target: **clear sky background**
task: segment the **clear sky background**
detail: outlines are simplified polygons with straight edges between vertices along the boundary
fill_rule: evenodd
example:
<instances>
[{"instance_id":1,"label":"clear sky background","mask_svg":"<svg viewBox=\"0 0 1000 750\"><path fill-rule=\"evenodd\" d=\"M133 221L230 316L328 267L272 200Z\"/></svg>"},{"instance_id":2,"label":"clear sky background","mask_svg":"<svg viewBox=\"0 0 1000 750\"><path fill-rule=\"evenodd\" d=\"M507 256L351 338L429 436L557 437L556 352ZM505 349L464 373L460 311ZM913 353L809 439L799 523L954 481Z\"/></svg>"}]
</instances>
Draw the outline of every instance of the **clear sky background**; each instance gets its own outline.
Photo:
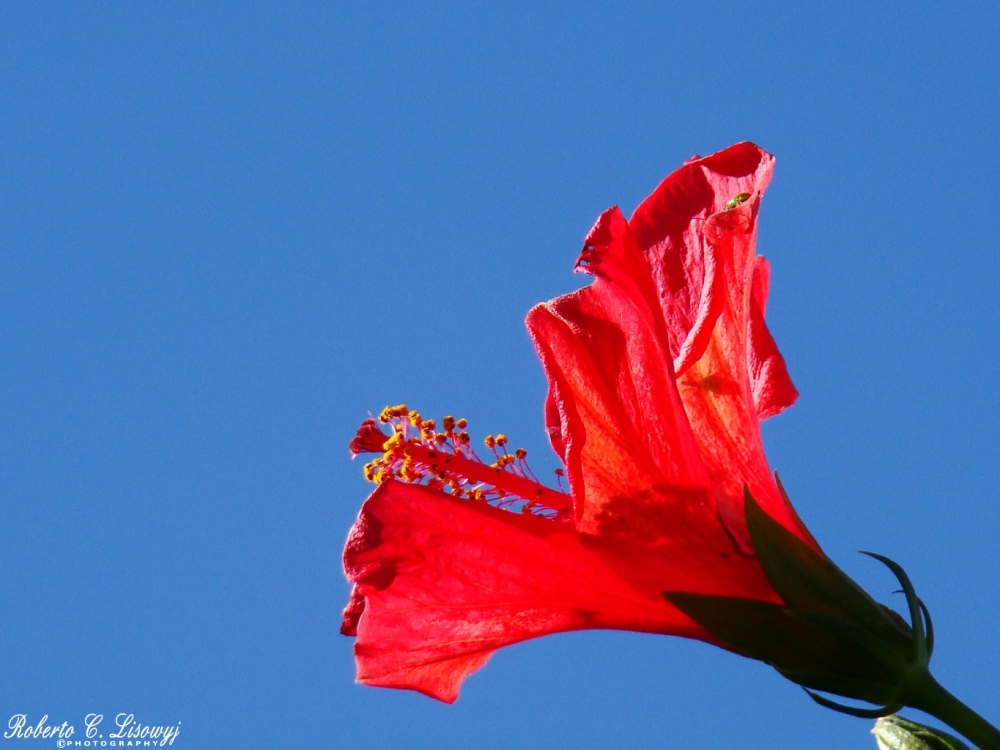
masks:
<instances>
[{"instance_id":1,"label":"clear sky background","mask_svg":"<svg viewBox=\"0 0 1000 750\"><path fill-rule=\"evenodd\" d=\"M82 726L84 714L130 712L147 724L183 724L175 748L874 748L868 722L826 712L770 669L699 643L633 633L585 632L544 638L498 652L450 708L417 694L356 686L350 640L336 633L348 590L339 561L345 536L369 489L346 445L367 412L403 401L427 415L467 416L475 436L504 430L546 475L557 466L542 431L543 375L521 321L530 306L587 282L570 273L583 237L601 210L618 203L627 213L684 159L749 139L777 155L775 175L760 212L759 250L773 265L769 322L802 396L796 406L764 426L767 451L805 520L830 555L878 597L903 607L890 574L856 550L878 550L904 564L936 619L938 679L995 722L1000 720L1000 306L1000 5L989 3L612 3L21 4L0 9L0 717L21 713ZM1 747L49 747L50 740L0 740Z\"/></svg>"}]
</instances>

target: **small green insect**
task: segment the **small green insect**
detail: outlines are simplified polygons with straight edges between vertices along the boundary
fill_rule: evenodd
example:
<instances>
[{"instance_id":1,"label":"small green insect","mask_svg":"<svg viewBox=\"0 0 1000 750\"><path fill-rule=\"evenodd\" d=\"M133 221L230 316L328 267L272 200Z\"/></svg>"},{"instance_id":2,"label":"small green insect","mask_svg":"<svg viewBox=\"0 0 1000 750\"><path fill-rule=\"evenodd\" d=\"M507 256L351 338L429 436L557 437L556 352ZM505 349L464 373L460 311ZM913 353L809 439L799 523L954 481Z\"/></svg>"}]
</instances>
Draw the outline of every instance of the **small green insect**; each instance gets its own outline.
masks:
<instances>
[{"instance_id":1,"label":"small green insect","mask_svg":"<svg viewBox=\"0 0 1000 750\"><path fill-rule=\"evenodd\" d=\"M750 198L752 194L745 192L735 195L725 206L725 210L730 210L740 205Z\"/></svg>"}]
</instances>

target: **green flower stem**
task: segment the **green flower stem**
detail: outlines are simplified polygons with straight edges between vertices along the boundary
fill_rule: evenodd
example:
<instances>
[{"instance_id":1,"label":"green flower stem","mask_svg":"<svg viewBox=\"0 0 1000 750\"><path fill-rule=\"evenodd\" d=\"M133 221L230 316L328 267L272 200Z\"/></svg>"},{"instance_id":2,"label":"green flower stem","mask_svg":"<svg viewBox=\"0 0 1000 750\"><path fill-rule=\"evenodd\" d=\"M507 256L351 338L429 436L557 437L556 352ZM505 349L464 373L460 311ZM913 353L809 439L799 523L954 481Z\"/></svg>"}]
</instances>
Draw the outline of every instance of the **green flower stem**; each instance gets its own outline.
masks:
<instances>
[{"instance_id":1,"label":"green flower stem","mask_svg":"<svg viewBox=\"0 0 1000 750\"><path fill-rule=\"evenodd\" d=\"M1000 750L1000 731L942 687L928 671L924 672L907 690L907 705L925 712L944 722L971 741L982 750Z\"/></svg>"}]
</instances>

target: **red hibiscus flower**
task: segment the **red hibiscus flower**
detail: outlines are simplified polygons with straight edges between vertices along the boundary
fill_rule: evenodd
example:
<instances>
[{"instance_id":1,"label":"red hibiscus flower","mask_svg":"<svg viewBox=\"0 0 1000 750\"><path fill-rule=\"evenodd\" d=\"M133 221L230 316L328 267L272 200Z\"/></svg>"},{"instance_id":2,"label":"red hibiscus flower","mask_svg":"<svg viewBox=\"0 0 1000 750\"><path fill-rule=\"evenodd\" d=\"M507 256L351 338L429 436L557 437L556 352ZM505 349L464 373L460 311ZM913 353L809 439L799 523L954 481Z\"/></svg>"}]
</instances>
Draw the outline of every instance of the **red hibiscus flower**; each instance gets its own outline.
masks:
<instances>
[{"instance_id":1,"label":"red hibiscus flower","mask_svg":"<svg viewBox=\"0 0 1000 750\"><path fill-rule=\"evenodd\" d=\"M364 422L350 445L352 452L382 454L364 467L367 478L378 483L351 531L343 557L347 577L354 585L340 631L353 637L360 683L416 690L449 703L456 699L461 681L504 645L555 632L589 628L624 629L697 638L765 662L800 685L881 705L873 710L843 706L810 692L820 704L859 716L884 716L908 704L945 720L983 748L1000 748L1000 732L945 691L927 670L935 641L929 615L900 566L874 554L896 574L906 595L911 625L864 593L822 553L767 467L759 422L789 406L798 396L764 320L770 266L755 254L756 219L774 159L753 144L740 143L709 157L693 159L664 180L627 221L617 206L602 214L586 239L575 269L595 277L589 286L531 309L526 322L548 379L545 415L550 441L565 467L570 493L546 487L530 472L523 449L509 452L504 434L485 438L494 460L487 464L473 451L465 420L444 417L441 427L400 405Z\"/></svg>"},{"instance_id":2,"label":"red hibiscus flower","mask_svg":"<svg viewBox=\"0 0 1000 750\"><path fill-rule=\"evenodd\" d=\"M374 420L365 421L350 448L385 454L365 469L380 484L365 503L348 540L343 563L354 588L341 631L353 636L360 683L414 689L448 702L455 700L462 679L502 646L549 633L586 628L614 628L685 636L718 643L718 639L662 596L665 590L781 603L754 553L744 516L744 486L771 517L810 546L816 546L773 480L763 452L759 422L789 406L798 396L763 318L769 285L769 264L754 253L757 214L772 171L773 156L746 142L708 157L692 160L664 180L627 221L617 206L603 213L587 237L576 270L596 277L590 286L532 308L526 322L550 383L545 412L550 441L566 467L568 496L535 482L521 452L508 454L504 436L486 440L497 461L484 464L471 449L464 423L446 417L441 427L401 407L384 411L381 421L393 429L386 435Z\"/></svg>"}]
</instances>

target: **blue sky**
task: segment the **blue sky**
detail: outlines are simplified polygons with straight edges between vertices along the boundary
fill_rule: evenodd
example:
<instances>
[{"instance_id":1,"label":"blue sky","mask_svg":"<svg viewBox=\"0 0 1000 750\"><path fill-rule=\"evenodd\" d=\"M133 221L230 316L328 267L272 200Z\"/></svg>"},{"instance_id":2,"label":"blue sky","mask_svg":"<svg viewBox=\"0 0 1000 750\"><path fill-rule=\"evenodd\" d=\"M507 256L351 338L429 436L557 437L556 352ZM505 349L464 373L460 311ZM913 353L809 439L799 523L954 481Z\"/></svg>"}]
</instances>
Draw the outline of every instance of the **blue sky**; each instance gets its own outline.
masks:
<instances>
[{"instance_id":1,"label":"blue sky","mask_svg":"<svg viewBox=\"0 0 1000 750\"><path fill-rule=\"evenodd\" d=\"M778 157L760 217L759 250L773 265L769 321L802 396L795 407L765 425L766 448L802 515L828 553L883 601L896 586L887 572L855 550L874 549L902 562L936 619L938 679L994 721L999 720L1000 420L1000 220L1000 10L995 3L702 3L613 4L23 4L0 12L0 712L81 725L86 714L130 712L146 724L182 724L177 747L526 748L873 748L868 723L824 711L770 669L698 643L629 633L587 632L545 638L501 651L449 708L414 694L355 686L350 641L336 633L347 590L339 562L344 538L369 488L345 447L360 420L388 403L406 402L428 415L461 414L477 435L502 431L530 451L536 472L556 468L542 429L543 376L521 321L529 306L585 283L570 272L584 234L605 207L631 209L685 158L751 139Z\"/></svg>"}]
</instances>

